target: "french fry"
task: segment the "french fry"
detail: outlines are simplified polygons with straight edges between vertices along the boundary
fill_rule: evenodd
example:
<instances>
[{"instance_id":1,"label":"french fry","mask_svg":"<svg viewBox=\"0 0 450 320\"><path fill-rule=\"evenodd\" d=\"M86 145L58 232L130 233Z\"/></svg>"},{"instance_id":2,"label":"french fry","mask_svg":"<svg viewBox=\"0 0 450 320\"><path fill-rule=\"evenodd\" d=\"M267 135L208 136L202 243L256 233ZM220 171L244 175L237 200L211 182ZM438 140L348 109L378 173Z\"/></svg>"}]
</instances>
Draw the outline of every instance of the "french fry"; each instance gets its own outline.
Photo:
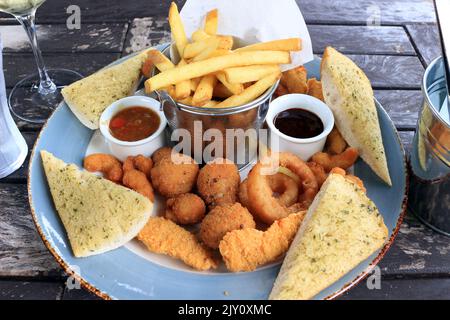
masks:
<instances>
[{"instance_id":1,"label":"french fry","mask_svg":"<svg viewBox=\"0 0 450 320\"><path fill-rule=\"evenodd\" d=\"M203 105L202 107L207 108L212 108L216 106L218 103L219 105L219 101L211 100L210 101Z\"/></svg>"},{"instance_id":2,"label":"french fry","mask_svg":"<svg viewBox=\"0 0 450 320\"><path fill-rule=\"evenodd\" d=\"M172 36L175 42L180 57L183 57L184 50L188 42L188 40L184 28L176 3L172 2L169 10L169 14L168 18L171 30Z\"/></svg>"},{"instance_id":3,"label":"french fry","mask_svg":"<svg viewBox=\"0 0 450 320\"><path fill-rule=\"evenodd\" d=\"M254 66L238 67L226 69L225 68L224 73L227 79L231 83L245 83L259 80L264 77L272 73L276 72L280 72L280 69L278 65L252 65Z\"/></svg>"},{"instance_id":4,"label":"french fry","mask_svg":"<svg viewBox=\"0 0 450 320\"><path fill-rule=\"evenodd\" d=\"M217 72L216 75L217 79L231 92L236 95L242 93L243 90L244 92L244 88L242 83L230 83L223 72Z\"/></svg>"},{"instance_id":5,"label":"french fry","mask_svg":"<svg viewBox=\"0 0 450 320\"><path fill-rule=\"evenodd\" d=\"M191 80L185 80L181 82L180 82L175 85L175 97L178 99L184 99L188 97L190 95L191 91ZM183 59L179 62L178 66L182 66L187 64L186 63Z\"/></svg>"},{"instance_id":6,"label":"french fry","mask_svg":"<svg viewBox=\"0 0 450 320\"><path fill-rule=\"evenodd\" d=\"M161 89L164 90L172 97L175 97L175 86L171 85L168 86Z\"/></svg>"},{"instance_id":7,"label":"french fry","mask_svg":"<svg viewBox=\"0 0 450 320\"><path fill-rule=\"evenodd\" d=\"M175 65L163 54L160 51L156 50L150 50L148 53L148 60L150 60L156 68L162 72L171 69L175 67Z\"/></svg>"},{"instance_id":8,"label":"french fry","mask_svg":"<svg viewBox=\"0 0 450 320\"><path fill-rule=\"evenodd\" d=\"M190 80L191 91L194 92L195 92L201 80L200 76L199 78L194 78Z\"/></svg>"},{"instance_id":9,"label":"french fry","mask_svg":"<svg viewBox=\"0 0 450 320\"><path fill-rule=\"evenodd\" d=\"M205 27L204 28L206 33L210 35L214 35L217 33L218 23L218 10L216 9L209 11L206 16L205 25Z\"/></svg>"},{"instance_id":10,"label":"french fry","mask_svg":"<svg viewBox=\"0 0 450 320\"><path fill-rule=\"evenodd\" d=\"M146 92L149 93L160 88L186 80L199 77L232 67L253 65L258 64L286 64L291 62L289 53L282 51L254 51L248 52L234 53L227 55L216 57L201 61L188 64L184 66L170 69L162 72L146 80L145 84Z\"/></svg>"},{"instance_id":11,"label":"french fry","mask_svg":"<svg viewBox=\"0 0 450 320\"><path fill-rule=\"evenodd\" d=\"M218 35L215 37L219 39L219 44L218 48L221 49L231 50L233 46L234 42L234 40L232 36Z\"/></svg>"},{"instance_id":12,"label":"french fry","mask_svg":"<svg viewBox=\"0 0 450 320\"><path fill-rule=\"evenodd\" d=\"M192 59L192 62L200 61L208 59L214 57L222 56L223 55L230 54L231 52L230 50L222 49L216 49L212 51L207 50L205 51L204 51Z\"/></svg>"},{"instance_id":13,"label":"french fry","mask_svg":"<svg viewBox=\"0 0 450 320\"><path fill-rule=\"evenodd\" d=\"M307 91L307 73L305 68L302 66L282 73L281 83L288 89L289 93L298 93L305 94Z\"/></svg>"},{"instance_id":14,"label":"french fry","mask_svg":"<svg viewBox=\"0 0 450 320\"><path fill-rule=\"evenodd\" d=\"M184 52L183 57L184 59L188 59L193 58L201 53L206 50L210 49L214 50L218 48L220 43L220 39L216 37L210 37L206 39L201 41L191 43L186 46Z\"/></svg>"},{"instance_id":15,"label":"french fry","mask_svg":"<svg viewBox=\"0 0 450 320\"><path fill-rule=\"evenodd\" d=\"M209 75L205 75L201 80L195 92L192 100L192 104L195 106L201 106L205 104L212 99L214 86L216 85L217 81L216 75L210 74Z\"/></svg>"},{"instance_id":16,"label":"french fry","mask_svg":"<svg viewBox=\"0 0 450 320\"><path fill-rule=\"evenodd\" d=\"M236 49L235 52L256 51L264 50L268 50L273 51L273 50L280 51L297 51L301 50L302 46L301 39L299 38L290 38L286 39L276 40L272 41L259 43Z\"/></svg>"},{"instance_id":17,"label":"french fry","mask_svg":"<svg viewBox=\"0 0 450 320\"><path fill-rule=\"evenodd\" d=\"M307 82L307 94L311 96L315 97L322 101L324 101L324 98L322 89L322 85L320 81L319 81L315 78L310 78Z\"/></svg>"},{"instance_id":18,"label":"french fry","mask_svg":"<svg viewBox=\"0 0 450 320\"><path fill-rule=\"evenodd\" d=\"M186 105L190 105L191 107L192 103L192 99L193 97L191 96L189 96L183 99L177 100L176 101L176 102Z\"/></svg>"},{"instance_id":19,"label":"french fry","mask_svg":"<svg viewBox=\"0 0 450 320\"><path fill-rule=\"evenodd\" d=\"M260 96L277 81L280 77L280 72L276 72L265 77L258 81L254 84L246 89L239 95L234 95L223 101L215 106L215 108L225 108L239 106L247 103L255 99Z\"/></svg>"},{"instance_id":20,"label":"french fry","mask_svg":"<svg viewBox=\"0 0 450 320\"><path fill-rule=\"evenodd\" d=\"M204 30L200 29L198 29L192 34L191 38L193 42L196 42L206 40L208 38L210 38L210 34L209 36Z\"/></svg>"},{"instance_id":21,"label":"french fry","mask_svg":"<svg viewBox=\"0 0 450 320\"><path fill-rule=\"evenodd\" d=\"M217 83L217 84L214 88L213 93L213 97L224 99L228 98L234 94L228 90L222 83Z\"/></svg>"}]
</instances>

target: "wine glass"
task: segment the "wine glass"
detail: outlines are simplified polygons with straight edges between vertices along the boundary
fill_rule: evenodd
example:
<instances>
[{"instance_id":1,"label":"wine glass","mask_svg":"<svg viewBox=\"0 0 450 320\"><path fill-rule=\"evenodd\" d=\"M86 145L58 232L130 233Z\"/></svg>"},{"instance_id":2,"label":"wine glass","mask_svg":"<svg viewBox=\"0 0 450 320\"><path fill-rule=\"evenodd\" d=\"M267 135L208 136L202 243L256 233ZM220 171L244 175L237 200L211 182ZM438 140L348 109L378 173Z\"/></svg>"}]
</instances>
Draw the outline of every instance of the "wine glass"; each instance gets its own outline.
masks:
<instances>
[{"instance_id":1,"label":"wine glass","mask_svg":"<svg viewBox=\"0 0 450 320\"><path fill-rule=\"evenodd\" d=\"M82 78L80 74L74 71L66 69L46 69L37 41L35 21L35 15L37 8L46 0L0 0L0 10L13 15L20 23L24 28L29 38L34 56L36 61L38 72L30 75L19 81L14 87L10 93L8 101L9 107L12 113L19 118L25 121L33 123L44 123L63 98L60 92L61 88L70 84Z\"/></svg>"}]
</instances>

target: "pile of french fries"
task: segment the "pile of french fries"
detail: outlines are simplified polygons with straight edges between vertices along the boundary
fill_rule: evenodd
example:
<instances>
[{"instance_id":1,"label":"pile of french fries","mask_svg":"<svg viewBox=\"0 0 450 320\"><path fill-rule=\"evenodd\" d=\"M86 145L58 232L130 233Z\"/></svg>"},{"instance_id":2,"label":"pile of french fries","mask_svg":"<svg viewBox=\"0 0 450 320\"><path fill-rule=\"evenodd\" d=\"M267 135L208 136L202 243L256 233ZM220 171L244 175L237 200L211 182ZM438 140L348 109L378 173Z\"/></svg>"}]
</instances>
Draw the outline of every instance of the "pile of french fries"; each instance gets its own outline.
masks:
<instances>
[{"instance_id":1,"label":"pile of french fries","mask_svg":"<svg viewBox=\"0 0 450 320\"><path fill-rule=\"evenodd\" d=\"M176 4L172 2L169 12L169 22L176 49L181 59L176 65L158 50L149 51L147 60L142 71L148 78L145 83L146 94L158 90L165 90L178 102L187 105L210 108L224 108L238 106L251 102L260 96L280 79L281 73L279 65L291 63L290 51L301 51L301 38L291 38L255 44L233 50L233 37L217 34L218 24L218 9L213 10L207 13L204 28L194 32L191 37L191 43L187 38L181 18ZM149 73L153 65L161 72L151 77Z\"/></svg>"}]
</instances>

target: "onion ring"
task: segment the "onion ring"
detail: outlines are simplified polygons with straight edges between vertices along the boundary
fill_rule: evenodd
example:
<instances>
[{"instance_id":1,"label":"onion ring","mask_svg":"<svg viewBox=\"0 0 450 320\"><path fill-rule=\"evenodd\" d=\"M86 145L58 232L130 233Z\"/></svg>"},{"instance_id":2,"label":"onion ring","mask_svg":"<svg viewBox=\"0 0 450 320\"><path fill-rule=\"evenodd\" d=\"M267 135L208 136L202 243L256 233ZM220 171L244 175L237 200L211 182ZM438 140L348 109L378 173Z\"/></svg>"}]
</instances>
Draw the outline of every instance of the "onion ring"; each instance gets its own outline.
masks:
<instances>
[{"instance_id":1,"label":"onion ring","mask_svg":"<svg viewBox=\"0 0 450 320\"><path fill-rule=\"evenodd\" d=\"M293 212L286 207L280 204L273 195L268 181L262 173L266 161L263 162L259 161L253 168L249 174L248 179L248 198L252 208L252 212L256 215L264 222L270 224L277 220L282 219ZM286 167L300 178L303 190L303 192L299 197L300 206L309 206L313 200L318 191L318 184L313 172L303 160L291 153L285 152L275 154L271 155L269 160L272 165L277 164L282 167ZM278 164L273 162L278 160Z\"/></svg>"},{"instance_id":2,"label":"onion ring","mask_svg":"<svg viewBox=\"0 0 450 320\"><path fill-rule=\"evenodd\" d=\"M299 186L295 180L288 176L282 173L278 173L266 176L270 187L272 191L272 193L279 203L287 207L294 205L298 200L299 190ZM238 193L239 199L241 204L246 207L251 211L251 206L248 200L248 180L246 179L240 184Z\"/></svg>"}]
</instances>

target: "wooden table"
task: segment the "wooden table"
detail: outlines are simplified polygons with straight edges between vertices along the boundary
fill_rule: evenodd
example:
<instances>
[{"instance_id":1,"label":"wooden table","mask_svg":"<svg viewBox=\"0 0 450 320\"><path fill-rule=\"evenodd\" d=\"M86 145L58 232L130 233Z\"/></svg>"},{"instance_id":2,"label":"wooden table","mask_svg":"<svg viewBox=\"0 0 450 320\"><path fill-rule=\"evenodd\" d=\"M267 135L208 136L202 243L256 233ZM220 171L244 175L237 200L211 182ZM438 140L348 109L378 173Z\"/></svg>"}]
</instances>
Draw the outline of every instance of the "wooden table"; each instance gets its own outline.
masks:
<instances>
[{"instance_id":1,"label":"wooden table","mask_svg":"<svg viewBox=\"0 0 450 320\"><path fill-rule=\"evenodd\" d=\"M404 146L409 150L422 98L420 84L424 69L431 60L440 54L432 0L297 0L309 28L315 53L321 55L325 46L330 45L348 55L362 67L369 77L375 90L375 94L397 126ZM49 0L37 12L38 32L45 59L49 67L64 67L75 70L87 75L122 56L145 47L165 42L171 37L166 18L170 0L156 1L129 0L125 2L113 0L107 2L82 0ZM19 170L0 182L0 299L92 299L97 297L83 290L66 290L65 285L66 276L45 247L37 233L30 214L26 187L28 162ZM349 299L450 298L450 239L429 230L408 214L392 247L380 264L382 278L380 290L369 290L364 281L341 298ZM5 15L0 15L0 31L4 45L4 69L8 90L23 76L35 71L35 64L24 32L14 19ZM66 26L66 7L77 3L81 9L81 30L68 30ZM31 150L41 126L16 121L26 139ZM368 26L367 22L372 14L380 12L381 25ZM185 1L177 1L179 5Z\"/></svg>"}]
</instances>

